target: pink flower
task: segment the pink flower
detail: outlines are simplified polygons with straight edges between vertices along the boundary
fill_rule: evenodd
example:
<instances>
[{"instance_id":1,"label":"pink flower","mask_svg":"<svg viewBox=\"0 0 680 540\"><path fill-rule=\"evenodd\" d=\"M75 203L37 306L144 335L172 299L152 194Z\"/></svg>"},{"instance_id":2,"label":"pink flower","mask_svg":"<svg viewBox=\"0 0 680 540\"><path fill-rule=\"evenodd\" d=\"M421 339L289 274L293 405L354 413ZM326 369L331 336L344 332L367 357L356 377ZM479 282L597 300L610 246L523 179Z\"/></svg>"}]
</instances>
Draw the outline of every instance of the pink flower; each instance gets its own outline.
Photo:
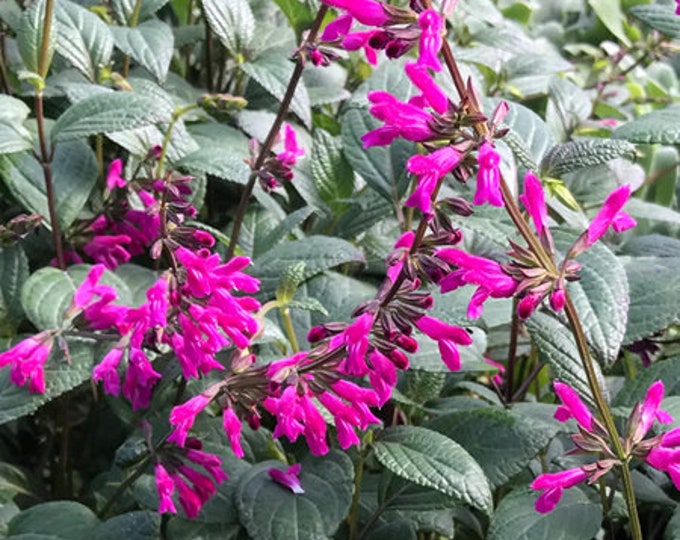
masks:
<instances>
[{"instance_id":1,"label":"pink flower","mask_svg":"<svg viewBox=\"0 0 680 540\"><path fill-rule=\"evenodd\" d=\"M352 16L349 14L342 14L326 26L320 38L320 41L332 42L348 34L352 26L353 20Z\"/></svg>"},{"instance_id":2,"label":"pink flower","mask_svg":"<svg viewBox=\"0 0 680 540\"><path fill-rule=\"evenodd\" d=\"M472 339L467 331L460 327L445 323L435 318L431 317L425 315L416 320L415 324L419 330L432 339L437 341L440 353L445 364L452 371L456 371L460 370L460 355L456 345L462 345L466 346L472 344Z\"/></svg>"},{"instance_id":3,"label":"pink flower","mask_svg":"<svg viewBox=\"0 0 680 540\"><path fill-rule=\"evenodd\" d=\"M291 167L297 163L298 158L303 157L305 153L304 149L299 146L296 134L293 128L287 123L284 128L284 151L276 155L277 159L285 165Z\"/></svg>"},{"instance_id":4,"label":"pink flower","mask_svg":"<svg viewBox=\"0 0 680 540\"><path fill-rule=\"evenodd\" d=\"M296 494L301 494L305 492L301 485L299 475L301 468L301 464L297 463L289 467L284 471L277 468L270 468L267 470L270 478L279 484L285 487Z\"/></svg>"},{"instance_id":5,"label":"pink flower","mask_svg":"<svg viewBox=\"0 0 680 540\"><path fill-rule=\"evenodd\" d=\"M244 452L242 448L240 440L242 425L241 421L232 408L230 407L223 410L223 428L230 442L231 447L235 455L240 458L244 458Z\"/></svg>"},{"instance_id":6,"label":"pink flower","mask_svg":"<svg viewBox=\"0 0 680 540\"><path fill-rule=\"evenodd\" d=\"M185 481L178 473L171 475L174 484L178 491L180 504L186 515L189 519L193 519L197 517L203 502L200 497Z\"/></svg>"},{"instance_id":7,"label":"pink flower","mask_svg":"<svg viewBox=\"0 0 680 540\"><path fill-rule=\"evenodd\" d=\"M529 318L534 312L537 306L539 305L543 298L543 294L530 293L526 295L519 301L517 309L520 320L525 320Z\"/></svg>"},{"instance_id":8,"label":"pink flower","mask_svg":"<svg viewBox=\"0 0 680 540\"><path fill-rule=\"evenodd\" d=\"M373 350L370 354L369 359L372 368L369 374L369 378L371 385L374 389L378 397L378 405L382 407L389 399L393 389L397 382L397 369L393 362L388 358L377 350Z\"/></svg>"},{"instance_id":9,"label":"pink flower","mask_svg":"<svg viewBox=\"0 0 680 540\"><path fill-rule=\"evenodd\" d=\"M111 192L115 187L124 189L128 186L125 180L121 175L123 168L123 163L121 159L116 159L110 163L107 174L106 183L107 189Z\"/></svg>"},{"instance_id":10,"label":"pink flower","mask_svg":"<svg viewBox=\"0 0 680 540\"><path fill-rule=\"evenodd\" d=\"M183 447L185 443L188 432L194 424L197 415L204 409L205 409L212 400L214 396L208 396L200 393L183 404L173 408L170 415L170 424L176 427L173 433L168 437L167 441L175 442L178 446Z\"/></svg>"},{"instance_id":11,"label":"pink flower","mask_svg":"<svg viewBox=\"0 0 680 540\"><path fill-rule=\"evenodd\" d=\"M0 354L0 368L11 365L10 378L11 382L18 386L24 386L28 381L30 393L45 393L44 367L52 348L53 339L48 332L43 332L23 340L10 349Z\"/></svg>"},{"instance_id":12,"label":"pink flower","mask_svg":"<svg viewBox=\"0 0 680 540\"><path fill-rule=\"evenodd\" d=\"M535 506L536 511L543 513L548 513L552 511L561 498L564 489L572 487L586 480L590 475L580 467L555 473L549 473L538 476L532 483L530 487L535 490L542 490L543 492L536 501Z\"/></svg>"},{"instance_id":13,"label":"pink flower","mask_svg":"<svg viewBox=\"0 0 680 540\"><path fill-rule=\"evenodd\" d=\"M387 259L387 268L386 273L389 280L394 283L401 272L403 266L413 242L416 234L412 231L407 231L400 236L395 243L392 252Z\"/></svg>"},{"instance_id":14,"label":"pink flower","mask_svg":"<svg viewBox=\"0 0 680 540\"><path fill-rule=\"evenodd\" d=\"M460 161L462 156L457 150L450 146L446 146L426 156L422 155L412 156L407 162L406 167L408 171L419 176L417 187L404 204L409 207L418 208L425 216L432 217L433 213L432 206L432 196L439 180L451 171Z\"/></svg>"},{"instance_id":15,"label":"pink flower","mask_svg":"<svg viewBox=\"0 0 680 540\"><path fill-rule=\"evenodd\" d=\"M101 264L98 264L91 267L85 279L77 289L74 295L71 305L66 313L79 311L87 307L93 299L94 295L98 295L97 283L105 271L105 267Z\"/></svg>"},{"instance_id":16,"label":"pink flower","mask_svg":"<svg viewBox=\"0 0 680 540\"><path fill-rule=\"evenodd\" d=\"M405 72L413 84L422 92L422 96L434 110L441 114L447 113L449 106L449 100L445 93L434 80L426 67L418 63L411 62L405 65Z\"/></svg>"},{"instance_id":17,"label":"pink flower","mask_svg":"<svg viewBox=\"0 0 680 540\"><path fill-rule=\"evenodd\" d=\"M125 380L123 387L123 395L131 401L133 411L142 408L146 408L150 402L153 389L156 383L162 376L154 370L150 362L142 350L134 347L130 350L129 362Z\"/></svg>"},{"instance_id":18,"label":"pink flower","mask_svg":"<svg viewBox=\"0 0 680 540\"><path fill-rule=\"evenodd\" d=\"M93 239L83 246L83 252L94 260L102 264L111 270L116 268L120 264L128 262L132 256L123 246L123 244L129 244L131 240L130 236L124 235L107 236L97 235Z\"/></svg>"},{"instance_id":19,"label":"pink flower","mask_svg":"<svg viewBox=\"0 0 680 540\"><path fill-rule=\"evenodd\" d=\"M161 276L152 287L147 290L146 296L148 301L149 311L150 326L158 326L164 329L167 324L167 311L169 306L168 289L168 281L166 276Z\"/></svg>"},{"instance_id":20,"label":"pink flower","mask_svg":"<svg viewBox=\"0 0 680 540\"><path fill-rule=\"evenodd\" d=\"M635 220L626 213L621 210L630 197L631 189L629 185L624 185L610 193L604 202L602 207L591 223L587 231L586 247L589 247L602 237L610 226L617 232L621 232L633 227L636 225Z\"/></svg>"},{"instance_id":21,"label":"pink flower","mask_svg":"<svg viewBox=\"0 0 680 540\"><path fill-rule=\"evenodd\" d=\"M365 360L369 345L369 338L374 319L374 314L366 312L356 318L354 322L347 327L343 333L348 353L346 361L344 363L344 370L347 375L359 377L366 375L369 370Z\"/></svg>"},{"instance_id":22,"label":"pink flower","mask_svg":"<svg viewBox=\"0 0 680 540\"><path fill-rule=\"evenodd\" d=\"M680 490L680 428L676 428L663 435L659 444L651 449L646 457L644 458L647 463L656 468L669 474L676 488Z\"/></svg>"},{"instance_id":23,"label":"pink flower","mask_svg":"<svg viewBox=\"0 0 680 540\"><path fill-rule=\"evenodd\" d=\"M553 385L556 393L563 404L559 406L555 413L555 418L561 422L565 422L570 418L575 418L579 425L587 431L592 431L593 427L593 417L590 411L580 398L578 394L574 389L567 385L556 380Z\"/></svg>"},{"instance_id":24,"label":"pink flower","mask_svg":"<svg viewBox=\"0 0 680 540\"><path fill-rule=\"evenodd\" d=\"M109 351L104 357L101 362L94 367L92 375L92 380L96 382L101 381L103 382L104 391L108 394L117 396L120 392L120 377L117 369L121 361L124 350L116 346Z\"/></svg>"},{"instance_id":25,"label":"pink flower","mask_svg":"<svg viewBox=\"0 0 680 540\"><path fill-rule=\"evenodd\" d=\"M438 13L432 9L428 9L419 14L418 21L421 31L418 64L423 67L429 68L435 71L439 71L443 68L437 56L442 45L442 31L444 24Z\"/></svg>"},{"instance_id":26,"label":"pink flower","mask_svg":"<svg viewBox=\"0 0 680 540\"><path fill-rule=\"evenodd\" d=\"M175 489L175 485L172 479L162 464L159 463L155 465L155 478L158 495L160 500L159 502L158 513L162 514L167 512L175 514L177 511L172 499L172 495Z\"/></svg>"},{"instance_id":27,"label":"pink flower","mask_svg":"<svg viewBox=\"0 0 680 540\"><path fill-rule=\"evenodd\" d=\"M368 93L368 98L371 103L370 114L383 121L385 125L365 134L361 137L365 148L378 145L389 145L399 136L411 141L420 142L431 140L438 137L429 126L433 120L432 116L421 108L407 103L402 102L387 92L381 91L373 91Z\"/></svg>"},{"instance_id":28,"label":"pink flower","mask_svg":"<svg viewBox=\"0 0 680 540\"><path fill-rule=\"evenodd\" d=\"M185 457L193 463L202 466L214 478L215 483L219 484L228 479L228 475L221 469L222 461L220 457L194 448L190 448L186 450Z\"/></svg>"},{"instance_id":29,"label":"pink flower","mask_svg":"<svg viewBox=\"0 0 680 540\"><path fill-rule=\"evenodd\" d=\"M468 284L478 285L478 289L474 293L469 304L467 314L468 318L477 318L482 314L484 301L489 297L498 298L505 298L510 297L514 294L518 283L509 275L504 272L500 264L492 260L472 255L455 248L445 248L437 251L437 256L446 262L459 267L439 281L442 293L447 292Z\"/></svg>"},{"instance_id":30,"label":"pink flower","mask_svg":"<svg viewBox=\"0 0 680 540\"><path fill-rule=\"evenodd\" d=\"M534 224L535 229L539 236L543 234L547 229L547 211L544 193L542 185L539 179L530 171L526 173L524 180L524 193L518 197L526 209Z\"/></svg>"},{"instance_id":31,"label":"pink flower","mask_svg":"<svg viewBox=\"0 0 680 540\"><path fill-rule=\"evenodd\" d=\"M492 205L500 207L504 205L500 188L500 169L499 171L500 158L499 154L495 151L490 143L484 142L478 152L478 158L479 166L477 180L477 188L473 200L474 204L479 205L483 204L487 202Z\"/></svg>"},{"instance_id":32,"label":"pink flower","mask_svg":"<svg viewBox=\"0 0 680 540\"><path fill-rule=\"evenodd\" d=\"M370 0L323 0L324 3L335 8L343 9L349 13L352 17L361 23L370 26L380 26L389 20L381 3Z\"/></svg>"},{"instance_id":33,"label":"pink flower","mask_svg":"<svg viewBox=\"0 0 680 540\"><path fill-rule=\"evenodd\" d=\"M659 408L664 395L664 386L662 381L658 380L651 385L646 394L644 402L640 406L639 421L633 435L633 441L636 443L642 440L652 426L656 419L661 423L672 423L673 417L666 411Z\"/></svg>"}]
</instances>

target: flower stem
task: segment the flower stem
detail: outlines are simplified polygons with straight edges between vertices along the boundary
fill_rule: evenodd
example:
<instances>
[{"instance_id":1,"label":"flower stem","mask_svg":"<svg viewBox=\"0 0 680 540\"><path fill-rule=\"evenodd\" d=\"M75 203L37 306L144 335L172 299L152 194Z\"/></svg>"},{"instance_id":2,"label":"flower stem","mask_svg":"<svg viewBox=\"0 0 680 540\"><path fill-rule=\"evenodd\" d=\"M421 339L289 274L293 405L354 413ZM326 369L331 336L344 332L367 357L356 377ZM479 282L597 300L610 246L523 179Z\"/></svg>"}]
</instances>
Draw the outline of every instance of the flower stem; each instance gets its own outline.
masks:
<instances>
[{"instance_id":1,"label":"flower stem","mask_svg":"<svg viewBox=\"0 0 680 540\"><path fill-rule=\"evenodd\" d=\"M235 251L243 220L258 176L258 172L267 158L286 116L305 65L305 57L302 50L297 57L296 64L274 121L252 167L253 171L250 175L241 197L237 210L230 240L226 255L227 260L233 257ZM304 41L311 42L315 40L328 9L326 5L322 4L318 11L307 36Z\"/></svg>"},{"instance_id":2,"label":"flower stem","mask_svg":"<svg viewBox=\"0 0 680 540\"><path fill-rule=\"evenodd\" d=\"M595 371L585 335L577 312L569 293L565 290L565 312L569 321L585 371L591 392L600 416L609 435L615 453L621 462L621 471L624 490L623 491L627 504L632 535L635 540L642 540L642 536L630 470L628 466L628 458L622 444L611 413L602 393Z\"/></svg>"},{"instance_id":3,"label":"flower stem","mask_svg":"<svg viewBox=\"0 0 680 540\"><path fill-rule=\"evenodd\" d=\"M300 349L295 332L290 312L290 309L286 307L282 307L280 311L281 316L283 320L285 330L290 344L294 354L300 351Z\"/></svg>"}]
</instances>

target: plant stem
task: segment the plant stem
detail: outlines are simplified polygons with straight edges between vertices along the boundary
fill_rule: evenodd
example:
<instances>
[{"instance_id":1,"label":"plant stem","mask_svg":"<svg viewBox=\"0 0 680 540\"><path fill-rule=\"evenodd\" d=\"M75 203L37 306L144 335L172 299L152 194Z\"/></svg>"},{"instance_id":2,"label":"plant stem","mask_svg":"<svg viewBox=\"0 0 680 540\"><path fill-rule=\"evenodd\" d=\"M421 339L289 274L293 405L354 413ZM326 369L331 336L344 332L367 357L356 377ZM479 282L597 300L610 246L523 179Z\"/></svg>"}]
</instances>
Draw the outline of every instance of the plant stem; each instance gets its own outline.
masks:
<instances>
[{"instance_id":1,"label":"plant stem","mask_svg":"<svg viewBox=\"0 0 680 540\"><path fill-rule=\"evenodd\" d=\"M142 476L151 459L151 454L148 454L142 461L136 470L122 481L112 496L107 502L105 506L97 514L100 519L106 518L109 512L120 497L136 480Z\"/></svg>"},{"instance_id":2,"label":"plant stem","mask_svg":"<svg viewBox=\"0 0 680 540\"><path fill-rule=\"evenodd\" d=\"M291 317L290 313L290 309L286 307L282 307L280 311L281 316L283 320L285 330L290 344L294 354L300 351L299 345L297 339Z\"/></svg>"},{"instance_id":3,"label":"plant stem","mask_svg":"<svg viewBox=\"0 0 680 540\"><path fill-rule=\"evenodd\" d=\"M38 60L38 73L43 80L46 78L47 72L49 69L50 57L49 50L54 8L54 0L46 0L45 5L45 10L43 23L42 40L39 59Z\"/></svg>"},{"instance_id":4,"label":"plant stem","mask_svg":"<svg viewBox=\"0 0 680 540\"><path fill-rule=\"evenodd\" d=\"M130 28L135 28L138 24L141 11L142 0L136 0L135 4L129 25ZM130 58L128 55L124 55L123 76L126 80L129 74L130 64Z\"/></svg>"},{"instance_id":5,"label":"plant stem","mask_svg":"<svg viewBox=\"0 0 680 540\"><path fill-rule=\"evenodd\" d=\"M165 132L161 147L161 153L157 165L155 173L155 178L160 179L162 175L167 153L167 149L170 142L174 127L177 122L185 113L198 107L196 104L191 104L172 112L171 119Z\"/></svg>"},{"instance_id":6,"label":"plant stem","mask_svg":"<svg viewBox=\"0 0 680 540\"><path fill-rule=\"evenodd\" d=\"M628 458L622 444L611 413L602 393L595 371L585 335L579 317L569 293L565 290L565 312L569 321L586 374L591 392L600 416L609 435L615 453L621 462L621 472L624 490L623 491L628 508L631 531L635 540L642 540L642 536L630 470L628 466Z\"/></svg>"},{"instance_id":7,"label":"plant stem","mask_svg":"<svg viewBox=\"0 0 680 540\"><path fill-rule=\"evenodd\" d=\"M518 302L517 298L513 298L511 320L511 328L506 377L506 403L510 403L514 398L514 382L517 347L519 330L519 319L517 311Z\"/></svg>"},{"instance_id":8,"label":"plant stem","mask_svg":"<svg viewBox=\"0 0 680 540\"><path fill-rule=\"evenodd\" d=\"M203 11L203 16L205 27L205 39L206 43L205 48L205 63L206 83L206 87L209 93L214 92L212 67L213 45L213 34L206 16L205 15L205 11Z\"/></svg>"},{"instance_id":9,"label":"plant stem","mask_svg":"<svg viewBox=\"0 0 680 540\"><path fill-rule=\"evenodd\" d=\"M354 490L350 509L347 518L349 529L348 540L354 540L357 538L358 528L358 510L363 480L364 465L366 460L367 450L362 441L362 445L358 453L357 461L356 461L354 469Z\"/></svg>"},{"instance_id":10,"label":"plant stem","mask_svg":"<svg viewBox=\"0 0 680 540\"><path fill-rule=\"evenodd\" d=\"M37 90L35 98L35 102L37 126L40 150L40 154L39 158L43 171L50 222L52 229L52 235L55 246L57 262L60 269L65 270L66 267L56 207L56 203L51 168L52 154L48 151L48 147L45 133L44 120L43 97L42 90Z\"/></svg>"},{"instance_id":11,"label":"plant stem","mask_svg":"<svg viewBox=\"0 0 680 540\"><path fill-rule=\"evenodd\" d=\"M9 84L8 76L6 67L5 50L5 35L4 30L0 29L0 83L5 94L10 95L12 94Z\"/></svg>"},{"instance_id":12,"label":"plant stem","mask_svg":"<svg viewBox=\"0 0 680 540\"><path fill-rule=\"evenodd\" d=\"M242 224L258 175L259 170L268 156L271 149L282 125L302 74L305 62L304 53L300 53L297 58L295 67L290 79L285 93L273 123L252 167L252 172L242 194L236 214L229 244L226 255L227 259L233 258ZM328 6L322 4L310 29L306 41L311 43L315 40L324 18L328 10Z\"/></svg>"}]
</instances>

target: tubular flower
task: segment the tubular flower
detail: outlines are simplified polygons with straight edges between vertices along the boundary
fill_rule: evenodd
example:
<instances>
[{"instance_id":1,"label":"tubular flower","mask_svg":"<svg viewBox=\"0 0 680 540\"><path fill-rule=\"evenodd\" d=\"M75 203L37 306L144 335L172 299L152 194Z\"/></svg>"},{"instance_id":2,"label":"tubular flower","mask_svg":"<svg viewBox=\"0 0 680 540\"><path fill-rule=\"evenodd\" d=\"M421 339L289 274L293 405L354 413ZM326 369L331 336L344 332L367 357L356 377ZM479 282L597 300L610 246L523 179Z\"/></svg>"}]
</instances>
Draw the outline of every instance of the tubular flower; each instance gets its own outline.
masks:
<instances>
[{"instance_id":1,"label":"tubular flower","mask_svg":"<svg viewBox=\"0 0 680 540\"><path fill-rule=\"evenodd\" d=\"M438 282L443 293L453 290L467 284L472 284L478 286L469 303L467 314L468 318L477 318L482 314L483 304L489 297L498 298L505 298L510 297L514 294L518 284L511 276L504 272L500 264L492 260L472 255L455 248L445 248L437 251L436 256L448 263L459 267Z\"/></svg>"},{"instance_id":2,"label":"tubular flower","mask_svg":"<svg viewBox=\"0 0 680 540\"><path fill-rule=\"evenodd\" d=\"M170 415L170 424L176 427L173 432L167 440L175 443L179 446L183 448L189 431L193 425L198 414L209 405L213 398L213 396L203 394L199 394L183 404L173 408Z\"/></svg>"},{"instance_id":3,"label":"tubular flower","mask_svg":"<svg viewBox=\"0 0 680 540\"><path fill-rule=\"evenodd\" d=\"M288 467L285 471L277 468L268 468L268 474L272 480L288 489L295 494L301 494L305 492L301 485L299 477L301 469L301 464L298 463Z\"/></svg>"},{"instance_id":4,"label":"tubular flower","mask_svg":"<svg viewBox=\"0 0 680 540\"><path fill-rule=\"evenodd\" d=\"M386 23L389 18L384 9L381 3L371 0L322 0L327 5L347 11L352 17L361 23L370 26L380 26Z\"/></svg>"},{"instance_id":5,"label":"tubular flower","mask_svg":"<svg viewBox=\"0 0 680 540\"><path fill-rule=\"evenodd\" d=\"M449 108L449 103L448 98L445 93L434 80L425 66L413 62L405 64L405 72L411 81L422 93L422 97L434 110L440 114L446 113Z\"/></svg>"},{"instance_id":6,"label":"tubular flower","mask_svg":"<svg viewBox=\"0 0 680 540\"><path fill-rule=\"evenodd\" d=\"M580 398L575 390L566 384L556 381L553 385L556 393L562 402L555 413L555 418L562 423L573 417L586 431L592 431L594 419L590 411Z\"/></svg>"},{"instance_id":7,"label":"tubular flower","mask_svg":"<svg viewBox=\"0 0 680 540\"><path fill-rule=\"evenodd\" d=\"M589 474L581 467L553 473L542 474L533 481L530 487L535 490L542 490L543 492L536 501L535 506L536 511L543 513L548 513L553 510L561 498L563 490L574 486L588 479Z\"/></svg>"},{"instance_id":8,"label":"tubular flower","mask_svg":"<svg viewBox=\"0 0 680 540\"><path fill-rule=\"evenodd\" d=\"M429 218L433 217L432 202L432 196L438 181L456 167L462 158L461 154L451 146L446 146L428 155L420 155L412 156L407 162L406 167L409 172L418 175L418 186L404 204L408 207L418 208L423 214Z\"/></svg>"},{"instance_id":9,"label":"tubular flower","mask_svg":"<svg viewBox=\"0 0 680 540\"><path fill-rule=\"evenodd\" d=\"M106 184L107 189L111 191L115 188L120 188L124 189L128 186L124 178L122 178L121 174L123 170L123 163L121 159L116 159L110 163L107 173Z\"/></svg>"},{"instance_id":10,"label":"tubular flower","mask_svg":"<svg viewBox=\"0 0 680 540\"><path fill-rule=\"evenodd\" d=\"M0 369L10 364L10 381L17 386L24 386L28 381L30 393L45 393L45 386L44 367L52 348L53 342L52 335L48 332L43 332L23 340L10 349L0 354Z\"/></svg>"},{"instance_id":11,"label":"tubular flower","mask_svg":"<svg viewBox=\"0 0 680 540\"><path fill-rule=\"evenodd\" d=\"M418 24L421 30L418 63L420 66L429 68L435 71L441 71L442 65L438 58L438 54L442 44L442 32L444 24L439 14L431 8L422 12L418 17Z\"/></svg>"},{"instance_id":12,"label":"tubular flower","mask_svg":"<svg viewBox=\"0 0 680 540\"><path fill-rule=\"evenodd\" d=\"M389 145L399 136L411 141L422 142L438 138L430 126L433 120L432 116L421 108L401 101L387 92L381 91L373 91L368 93L368 98L371 103L370 113L381 121L385 122L385 125L367 133L361 137L364 147Z\"/></svg>"},{"instance_id":13,"label":"tubular flower","mask_svg":"<svg viewBox=\"0 0 680 540\"><path fill-rule=\"evenodd\" d=\"M155 465L155 479L159 500L158 513L162 514L167 512L175 514L177 511L171 496L175 490L175 485L172 478L161 463Z\"/></svg>"},{"instance_id":14,"label":"tubular flower","mask_svg":"<svg viewBox=\"0 0 680 540\"><path fill-rule=\"evenodd\" d=\"M472 339L468 332L463 328L445 323L435 318L424 315L415 321L415 324L419 330L432 339L438 342L439 351L446 366L452 371L456 371L460 370L460 355L457 348L458 344L466 346L472 344Z\"/></svg>"},{"instance_id":15,"label":"tubular flower","mask_svg":"<svg viewBox=\"0 0 680 540\"><path fill-rule=\"evenodd\" d=\"M223 410L223 428L230 442L232 450L237 457L242 458L244 457L244 452L242 448L240 440L242 425L241 421L232 408L230 407Z\"/></svg>"},{"instance_id":16,"label":"tubular flower","mask_svg":"<svg viewBox=\"0 0 680 540\"><path fill-rule=\"evenodd\" d=\"M479 205L483 204L487 202L491 205L501 207L504 205L500 188L500 169L499 171L500 158L499 154L495 151L490 143L484 141L478 152L478 158L479 166L477 180L477 188L473 200L474 204Z\"/></svg>"}]
</instances>

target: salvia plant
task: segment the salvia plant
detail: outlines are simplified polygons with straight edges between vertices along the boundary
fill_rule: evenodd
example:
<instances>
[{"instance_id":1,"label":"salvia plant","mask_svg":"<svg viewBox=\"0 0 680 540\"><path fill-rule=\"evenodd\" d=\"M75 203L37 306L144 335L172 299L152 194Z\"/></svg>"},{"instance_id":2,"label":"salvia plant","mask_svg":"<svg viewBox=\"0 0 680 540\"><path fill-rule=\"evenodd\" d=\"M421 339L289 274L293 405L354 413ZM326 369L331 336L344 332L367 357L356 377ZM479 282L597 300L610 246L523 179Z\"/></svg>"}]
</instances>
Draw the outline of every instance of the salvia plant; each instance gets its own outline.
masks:
<instances>
[{"instance_id":1,"label":"salvia plant","mask_svg":"<svg viewBox=\"0 0 680 540\"><path fill-rule=\"evenodd\" d=\"M59 539L411 539L680 539L680 212L678 205L680 122L678 66L680 7L665 1L403 0L1 0L0 5L0 504L0 530L5 537Z\"/></svg>"}]
</instances>

